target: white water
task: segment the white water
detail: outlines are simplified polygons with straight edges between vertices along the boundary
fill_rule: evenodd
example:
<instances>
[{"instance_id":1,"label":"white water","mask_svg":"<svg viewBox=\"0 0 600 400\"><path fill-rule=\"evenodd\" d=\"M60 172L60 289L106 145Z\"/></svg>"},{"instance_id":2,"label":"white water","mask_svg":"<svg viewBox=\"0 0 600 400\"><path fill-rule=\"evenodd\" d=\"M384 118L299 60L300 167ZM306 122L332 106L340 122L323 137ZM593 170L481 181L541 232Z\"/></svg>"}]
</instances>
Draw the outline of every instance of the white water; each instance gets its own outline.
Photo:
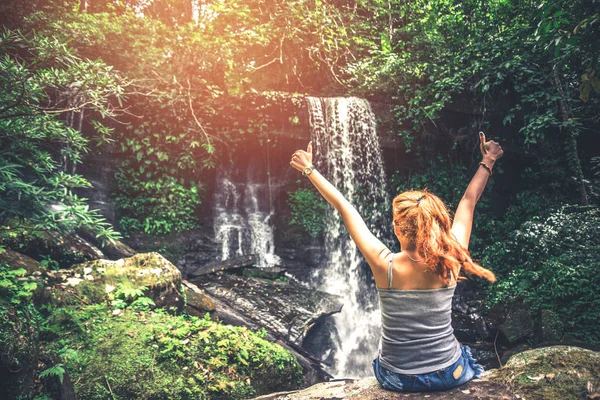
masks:
<instances>
[{"instance_id":1,"label":"white water","mask_svg":"<svg viewBox=\"0 0 600 400\"><path fill-rule=\"evenodd\" d=\"M225 260L233 257L253 254L257 256L257 267L271 267L279 264L280 260L275 251L273 231L270 222L273 215L271 192L269 188L269 183L251 183L250 174L242 177L243 182L236 182L234 171L230 168L220 168L217 177L217 188L215 192L214 226L216 239L221 248L221 259Z\"/></svg>"},{"instance_id":2,"label":"white water","mask_svg":"<svg viewBox=\"0 0 600 400\"><path fill-rule=\"evenodd\" d=\"M391 223L391 212L386 192L386 182L381 153L376 134L376 119L367 100L356 98L309 98L310 125L315 157L315 165L330 181L357 209L373 233L385 243L386 225ZM375 288L370 282L370 272L365 272L363 257L350 238L338 213L331 208L326 218L325 246L329 261L319 272L322 289L330 293L342 296L344 305L341 313L336 316L337 340L335 344L335 364L330 372L337 377L351 377L372 375L370 362L376 357L380 331L380 316Z\"/></svg>"}]
</instances>

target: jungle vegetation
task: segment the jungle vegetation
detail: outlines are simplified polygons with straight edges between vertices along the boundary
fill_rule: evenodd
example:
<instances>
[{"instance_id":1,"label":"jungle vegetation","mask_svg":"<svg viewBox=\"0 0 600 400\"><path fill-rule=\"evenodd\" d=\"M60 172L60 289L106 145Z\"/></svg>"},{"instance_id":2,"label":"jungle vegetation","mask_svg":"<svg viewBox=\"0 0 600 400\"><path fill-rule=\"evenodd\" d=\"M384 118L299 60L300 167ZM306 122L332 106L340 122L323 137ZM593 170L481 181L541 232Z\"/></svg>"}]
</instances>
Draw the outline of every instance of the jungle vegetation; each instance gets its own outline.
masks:
<instances>
[{"instance_id":1,"label":"jungle vegetation","mask_svg":"<svg viewBox=\"0 0 600 400\"><path fill-rule=\"evenodd\" d=\"M391 177L392 191L426 187L456 206L477 162L477 131L484 131L506 149L478 209L472 253L498 275L498 285L486 287L488 306L522 300L535 310L548 309L559 317L569 335L591 343L600 343L600 315L589 311L600 307L600 212L600 0L492 0L488 1L428 0L245 0L6 0L0 6L0 224L4 232L24 222L38 230L72 232L85 226L106 242L140 231L153 236L197 228L207 181L227 149L252 134L264 139L279 109L295 104L290 96L358 96L390 106L394 117L382 134L400 137L406 160ZM38 319L49 335L79 329L98 315L95 307L65 318L65 325L54 324L62 310L48 310L44 318L27 302L34 287L17 279L23 273L1 266L2 313L17 305L26 319ZM118 164L112 196L119 208L119 222L113 227L96 211L90 209L80 192L91 184L80 172L90 153L113 153ZM291 222L312 237L322 235L323 202L304 186L289 194ZM252 388L232 386L228 389L242 397L253 393ZM193 320L184 329L208 329L207 321ZM92 357L86 347L73 357ZM267 345L253 337L258 352ZM275 357L288 363L287 357L274 350ZM99 328L92 333L99 338L106 332Z\"/></svg>"}]
</instances>

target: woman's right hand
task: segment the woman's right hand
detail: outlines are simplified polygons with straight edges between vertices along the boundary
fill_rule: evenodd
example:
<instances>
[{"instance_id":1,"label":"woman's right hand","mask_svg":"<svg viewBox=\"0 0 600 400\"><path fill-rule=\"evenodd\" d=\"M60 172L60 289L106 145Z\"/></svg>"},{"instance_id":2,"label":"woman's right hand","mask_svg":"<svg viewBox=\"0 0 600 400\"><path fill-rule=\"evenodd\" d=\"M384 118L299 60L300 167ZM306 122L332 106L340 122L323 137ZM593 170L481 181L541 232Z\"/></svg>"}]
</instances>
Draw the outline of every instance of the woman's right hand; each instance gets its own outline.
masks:
<instances>
[{"instance_id":1,"label":"woman's right hand","mask_svg":"<svg viewBox=\"0 0 600 400\"><path fill-rule=\"evenodd\" d=\"M480 150L483 156L483 160L487 162L492 164L496 162L503 155L503 151L500 145L496 142L492 140L486 141L485 133L481 132L479 133L480 141Z\"/></svg>"}]
</instances>

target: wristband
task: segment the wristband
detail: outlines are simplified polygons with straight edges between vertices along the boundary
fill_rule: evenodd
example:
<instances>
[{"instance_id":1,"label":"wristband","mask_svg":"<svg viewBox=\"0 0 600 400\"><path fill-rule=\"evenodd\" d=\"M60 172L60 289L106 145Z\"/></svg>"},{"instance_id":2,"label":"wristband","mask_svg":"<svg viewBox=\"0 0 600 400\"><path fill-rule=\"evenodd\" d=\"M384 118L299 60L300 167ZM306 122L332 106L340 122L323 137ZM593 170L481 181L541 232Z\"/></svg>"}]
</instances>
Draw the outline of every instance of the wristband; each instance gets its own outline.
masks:
<instances>
[{"instance_id":1,"label":"wristband","mask_svg":"<svg viewBox=\"0 0 600 400\"><path fill-rule=\"evenodd\" d=\"M488 172L490 176L493 174L492 169L489 165L482 161L482 162L479 163L479 165L483 166Z\"/></svg>"}]
</instances>

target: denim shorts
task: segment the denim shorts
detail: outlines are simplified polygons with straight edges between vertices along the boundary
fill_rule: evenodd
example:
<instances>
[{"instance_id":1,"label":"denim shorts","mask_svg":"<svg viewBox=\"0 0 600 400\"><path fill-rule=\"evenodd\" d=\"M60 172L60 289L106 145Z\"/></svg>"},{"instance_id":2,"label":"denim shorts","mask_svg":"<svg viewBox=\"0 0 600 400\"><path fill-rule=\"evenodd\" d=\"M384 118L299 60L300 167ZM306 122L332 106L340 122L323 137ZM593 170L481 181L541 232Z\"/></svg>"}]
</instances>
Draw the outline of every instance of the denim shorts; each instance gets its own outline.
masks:
<instances>
[{"instance_id":1,"label":"denim shorts","mask_svg":"<svg viewBox=\"0 0 600 400\"><path fill-rule=\"evenodd\" d=\"M483 372L483 367L476 362L472 355L469 346L461 345L462 354L456 362L448 367L429 373L411 375L392 372L381 366L378 356L372 363L376 378L384 389L400 392L423 392L444 390L453 388L463 384L474 378L479 378Z\"/></svg>"}]
</instances>

